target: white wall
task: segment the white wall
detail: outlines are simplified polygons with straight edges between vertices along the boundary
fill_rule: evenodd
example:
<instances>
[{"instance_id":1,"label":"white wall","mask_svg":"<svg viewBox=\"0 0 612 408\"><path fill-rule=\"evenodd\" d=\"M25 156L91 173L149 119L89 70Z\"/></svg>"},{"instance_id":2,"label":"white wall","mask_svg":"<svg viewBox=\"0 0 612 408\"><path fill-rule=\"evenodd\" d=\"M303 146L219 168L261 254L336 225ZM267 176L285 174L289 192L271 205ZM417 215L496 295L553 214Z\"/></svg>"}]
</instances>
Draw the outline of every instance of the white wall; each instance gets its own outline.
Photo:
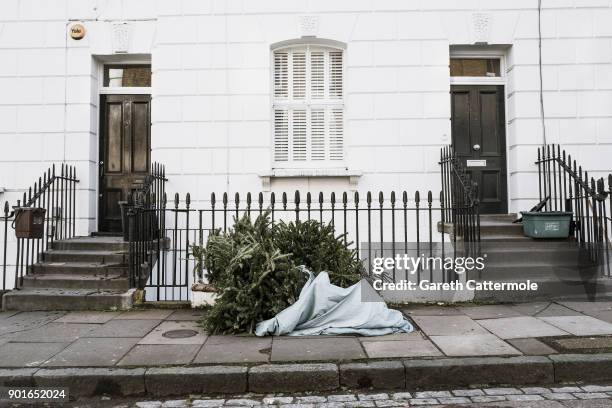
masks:
<instances>
[{"instance_id":1,"label":"white wall","mask_svg":"<svg viewBox=\"0 0 612 408\"><path fill-rule=\"evenodd\" d=\"M517 211L533 205L537 194L534 174L535 146L541 143L538 99L537 0L430 0L426 1L368 0L257 0L194 1L96 0L3 0L0 11L0 186L7 189L0 199L13 201L49 164L64 161L77 166L80 178L79 233L96 230L98 93L97 59L113 54L112 23L127 21L130 25L129 53L151 55L153 70L152 138L153 159L165 163L170 177L169 193L190 191L195 205L204 204L211 192L261 191L261 175L271 172L270 43L301 37L300 16L318 16L318 37L347 42L346 113L347 162L350 171L361 173L358 191L399 190L440 190L437 161L440 146L450 142L448 57L450 45L469 44L484 36L489 44L511 45L507 56L507 128L510 211ZM543 1L543 50L546 123L549 142L561 142L589 171L606 172L612 147L612 9L608 0ZM348 190L348 178L273 179L272 190ZM67 38L67 27L75 19L87 28L86 38L78 42ZM473 23L475 12L489 17L489 29L479 33Z\"/></svg>"}]
</instances>

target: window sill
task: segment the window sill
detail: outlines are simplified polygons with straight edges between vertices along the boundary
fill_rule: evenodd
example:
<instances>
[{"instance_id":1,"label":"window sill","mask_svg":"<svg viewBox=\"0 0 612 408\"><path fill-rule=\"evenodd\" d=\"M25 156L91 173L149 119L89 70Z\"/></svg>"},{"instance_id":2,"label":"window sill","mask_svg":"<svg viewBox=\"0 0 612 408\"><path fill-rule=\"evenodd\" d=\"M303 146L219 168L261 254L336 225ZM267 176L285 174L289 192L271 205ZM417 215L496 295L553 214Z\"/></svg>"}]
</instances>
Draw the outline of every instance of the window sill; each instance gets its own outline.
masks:
<instances>
[{"instance_id":1,"label":"window sill","mask_svg":"<svg viewBox=\"0 0 612 408\"><path fill-rule=\"evenodd\" d=\"M350 190L356 190L358 181L362 174L362 171L352 170L344 167L342 168L308 168L304 169L296 168L281 168L273 169L268 173L258 175L262 181L262 187L263 191L270 191L271 180L274 178L321 178L344 177L349 178Z\"/></svg>"}]
</instances>

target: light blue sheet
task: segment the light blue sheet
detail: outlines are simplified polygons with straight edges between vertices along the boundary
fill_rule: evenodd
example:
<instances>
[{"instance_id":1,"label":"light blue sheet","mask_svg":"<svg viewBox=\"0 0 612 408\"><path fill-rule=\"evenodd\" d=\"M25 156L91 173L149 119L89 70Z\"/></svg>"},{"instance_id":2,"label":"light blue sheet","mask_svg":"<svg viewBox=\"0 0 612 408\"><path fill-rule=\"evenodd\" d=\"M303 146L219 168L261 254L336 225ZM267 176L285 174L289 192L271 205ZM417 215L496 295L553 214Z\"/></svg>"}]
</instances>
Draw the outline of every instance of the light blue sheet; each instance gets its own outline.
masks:
<instances>
[{"instance_id":1,"label":"light blue sheet","mask_svg":"<svg viewBox=\"0 0 612 408\"><path fill-rule=\"evenodd\" d=\"M373 290L370 284L365 279L348 288L341 288L330 283L328 272L321 272L315 277L313 273L303 268L309 277L301 292L298 300L273 318L256 324L256 336L275 335L287 335L291 336L357 334L365 336L374 336L413 331L413 327L400 311L389 309L383 300L362 302L361 290Z\"/></svg>"}]
</instances>

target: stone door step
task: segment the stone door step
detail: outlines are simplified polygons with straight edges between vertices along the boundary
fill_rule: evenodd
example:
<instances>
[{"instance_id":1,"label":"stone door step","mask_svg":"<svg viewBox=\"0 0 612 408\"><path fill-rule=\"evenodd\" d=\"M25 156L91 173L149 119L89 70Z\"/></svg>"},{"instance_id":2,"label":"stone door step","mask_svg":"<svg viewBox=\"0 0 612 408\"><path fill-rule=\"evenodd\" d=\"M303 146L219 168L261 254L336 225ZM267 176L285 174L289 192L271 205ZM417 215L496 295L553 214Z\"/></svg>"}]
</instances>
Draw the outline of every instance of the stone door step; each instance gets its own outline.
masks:
<instances>
[{"instance_id":1,"label":"stone door step","mask_svg":"<svg viewBox=\"0 0 612 408\"><path fill-rule=\"evenodd\" d=\"M120 290L129 290L129 279L123 274L86 275L78 274L43 274L39 275L28 275L23 278L23 288L47 288L70 289Z\"/></svg>"},{"instance_id":2,"label":"stone door step","mask_svg":"<svg viewBox=\"0 0 612 408\"><path fill-rule=\"evenodd\" d=\"M20 290L16 290L6 293L3 297L3 310L35 311L64 310L123 310L131 308L134 289L123 291L100 291L93 289L75 289L49 288L39 289L28 288Z\"/></svg>"}]
</instances>

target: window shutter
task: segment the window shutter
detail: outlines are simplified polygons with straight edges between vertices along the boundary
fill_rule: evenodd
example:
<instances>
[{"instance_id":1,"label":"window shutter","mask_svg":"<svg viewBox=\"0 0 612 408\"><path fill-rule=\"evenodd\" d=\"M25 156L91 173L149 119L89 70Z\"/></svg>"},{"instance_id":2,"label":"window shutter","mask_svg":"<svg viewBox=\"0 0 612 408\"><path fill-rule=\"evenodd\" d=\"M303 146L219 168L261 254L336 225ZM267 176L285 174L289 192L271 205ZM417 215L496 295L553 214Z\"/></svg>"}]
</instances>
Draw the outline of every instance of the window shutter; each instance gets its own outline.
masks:
<instances>
[{"instance_id":1,"label":"window shutter","mask_svg":"<svg viewBox=\"0 0 612 408\"><path fill-rule=\"evenodd\" d=\"M343 56L342 52L334 52L329 52L330 58L330 98L342 98L343 94Z\"/></svg>"},{"instance_id":2,"label":"window shutter","mask_svg":"<svg viewBox=\"0 0 612 408\"><path fill-rule=\"evenodd\" d=\"M316 99L320 99L324 97L325 89L325 63L324 52L311 52L311 97Z\"/></svg>"},{"instance_id":3,"label":"window shutter","mask_svg":"<svg viewBox=\"0 0 612 408\"><path fill-rule=\"evenodd\" d=\"M304 99L306 96L306 54L303 52L294 52L292 55L293 93L293 99Z\"/></svg>"},{"instance_id":4,"label":"window shutter","mask_svg":"<svg viewBox=\"0 0 612 408\"><path fill-rule=\"evenodd\" d=\"M304 161L307 157L307 137L306 110L300 109L294 109L292 112L292 150L293 160L298 161Z\"/></svg>"},{"instance_id":5,"label":"window shutter","mask_svg":"<svg viewBox=\"0 0 612 408\"><path fill-rule=\"evenodd\" d=\"M275 97L288 97L288 52L274 52L274 93Z\"/></svg>"},{"instance_id":6,"label":"window shutter","mask_svg":"<svg viewBox=\"0 0 612 408\"><path fill-rule=\"evenodd\" d=\"M325 160L325 113L323 109L312 109L310 117L311 125L311 160Z\"/></svg>"},{"instance_id":7,"label":"window shutter","mask_svg":"<svg viewBox=\"0 0 612 408\"><path fill-rule=\"evenodd\" d=\"M344 89L343 85L344 65L344 51L322 46L298 45L273 52L274 83L273 100L274 124L274 162L285 162L282 166L310 167L337 166L344 160Z\"/></svg>"},{"instance_id":8,"label":"window shutter","mask_svg":"<svg viewBox=\"0 0 612 408\"><path fill-rule=\"evenodd\" d=\"M284 109L275 109L274 114L274 157L276 161L288 161L289 146L288 127L288 111Z\"/></svg>"},{"instance_id":9,"label":"window shutter","mask_svg":"<svg viewBox=\"0 0 612 408\"><path fill-rule=\"evenodd\" d=\"M344 122L343 117L343 109L331 109L330 114L329 132L330 148L330 160L343 160L343 126Z\"/></svg>"}]
</instances>

